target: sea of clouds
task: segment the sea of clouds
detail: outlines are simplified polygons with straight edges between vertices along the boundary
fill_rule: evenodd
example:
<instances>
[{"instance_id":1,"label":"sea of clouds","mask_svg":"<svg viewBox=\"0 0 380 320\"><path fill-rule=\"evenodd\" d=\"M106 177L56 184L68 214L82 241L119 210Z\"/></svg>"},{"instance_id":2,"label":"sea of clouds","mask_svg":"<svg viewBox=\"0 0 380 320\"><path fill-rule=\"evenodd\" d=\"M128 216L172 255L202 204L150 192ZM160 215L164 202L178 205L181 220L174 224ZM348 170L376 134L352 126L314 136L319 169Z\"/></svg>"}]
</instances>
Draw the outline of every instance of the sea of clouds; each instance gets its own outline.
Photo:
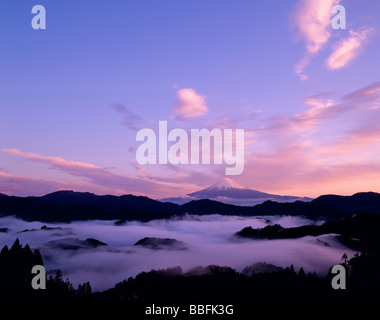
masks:
<instances>
[{"instance_id":1,"label":"sea of clouds","mask_svg":"<svg viewBox=\"0 0 380 320\"><path fill-rule=\"evenodd\" d=\"M306 272L315 272L320 275L325 275L330 267L340 262L341 256L345 253L350 257L355 253L340 243L335 235L309 236L297 239L273 240L255 240L238 238L233 234L245 227L262 228L269 224L279 224L284 227L292 227L316 223L303 218L286 216L244 217L213 215L208 215L182 220L155 220L145 223L133 221L119 226L114 225L115 221L90 221L63 223L28 222L12 217L0 217L0 228L8 228L8 232L0 232L0 249L5 245L11 246L17 237L23 245L28 244L32 249L39 248L47 271L51 273L58 269L62 270L64 277L68 277L75 286L88 280L94 290L102 290L113 287L116 283L134 276L143 271L181 266L184 272L196 266L206 266L212 264L231 267L240 272L245 267L258 262L265 262L284 267L293 265L297 271L302 266ZM172 238L183 242L188 250L178 250L169 248L157 250L133 245L139 240L145 237ZM83 245L86 238L94 238L109 245L93 247ZM69 245L78 245L75 249Z\"/></svg>"}]
</instances>

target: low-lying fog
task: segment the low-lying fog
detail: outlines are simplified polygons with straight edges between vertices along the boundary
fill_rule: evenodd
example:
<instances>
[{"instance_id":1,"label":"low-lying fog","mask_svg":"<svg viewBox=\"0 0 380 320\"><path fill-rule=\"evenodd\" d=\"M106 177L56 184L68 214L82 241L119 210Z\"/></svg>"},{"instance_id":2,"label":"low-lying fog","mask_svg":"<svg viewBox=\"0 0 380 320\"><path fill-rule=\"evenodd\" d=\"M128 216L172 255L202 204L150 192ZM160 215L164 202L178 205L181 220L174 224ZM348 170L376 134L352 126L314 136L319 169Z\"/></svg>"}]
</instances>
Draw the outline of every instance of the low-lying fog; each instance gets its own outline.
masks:
<instances>
[{"instance_id":1,"label":"low-lying fog","mask_svg":"<svg viewBox=\"0 0 380 320\"><path fill-rule=\"evenodd\" d=\"M231 267L239 271L245 267L257 262L265 262L284 267L293 265L297 271L302 266L305 270L325 275L330 267L340 262L341 257L345 252L350 257L355 253L341 244L334 235L326 235L315 237L309 236L298 239L280 240L254 240L237 238L233 234L245 227L261 228L269 224L279 224L284 227L291 227L315 223L312 221L297 217L282 216L254 217L245 218L232 216L210 215L206 216L195 216L195 220L156 220L145 223L137 222L128 222L123 225L115 226L113 221L93 221L62 223L27 222L13 217L0 217L0 228L8 228L8 232L0 232L0 250L5 245L11 246L17 237L23 246L29 244L32 249L39 248L43 257L44 265L49 273L61 268L65 279L67 276L74 286L89 280L93 290L103 290L112 287L117 283L141 272L177 266L181 266L184 272L195 266L206 266L212 264ZM133 245L144 237L170 238L182 241L188 249L179 251L175 248L152 249ZM108 245L93 247L83 240L92 237Z\"/></svg>"}]
</instances>

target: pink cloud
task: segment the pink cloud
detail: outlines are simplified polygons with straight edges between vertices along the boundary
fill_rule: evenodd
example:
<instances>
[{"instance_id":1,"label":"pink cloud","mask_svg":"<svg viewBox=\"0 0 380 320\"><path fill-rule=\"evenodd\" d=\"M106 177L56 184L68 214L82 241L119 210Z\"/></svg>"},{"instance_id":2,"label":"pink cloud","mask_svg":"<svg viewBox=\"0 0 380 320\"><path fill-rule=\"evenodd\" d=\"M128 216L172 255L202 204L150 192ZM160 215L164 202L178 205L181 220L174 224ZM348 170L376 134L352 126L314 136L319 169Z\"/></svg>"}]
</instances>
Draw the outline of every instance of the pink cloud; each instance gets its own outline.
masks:
<instances>
[{"instance_id":1,"label":"pink cloud","mask_svg":"<svg viewBox=\"0 0 380 320\"><path fill-rule=\"evenodd\" d=\"M193 89L189 88L185 88L177 91L177 101L175 105L170 112L176 114L177 118L181 120L185 120L189 119L196 118L203 116L208 113L208 109L205 103L205 96L200 95Z\"/></svg>"},{"instance_id":2,"label":"pink cloud","mask_svg":"<svg viewBox=\"0 0 380 320\"><path fill-rule=\"evenodd\" d=\"M241 120L239 118L235 117L231 117L223 116L225 117L221 117L213 119L209 122L208 127L211 129L215 128L224 129L239 128L241 124Z\"/></svg>"},{"instance_id":3,"label":"pink cloud","mask_svg":"<svg viewBox=\"0 0 380 320\"><path fill-rule=\"evenodd\" d=\"M163 167L164 174L150 174L149 179L156 181L166 182L174 185L173 186L172 195L174 196L183 195L198 190L200 185L202 188L208 186L216 181L220 180L225 175L224 168L219 165L210 164L206 166L176 165L167 165ZM160 194L155 197L162 197Z\"/></svg>"},{"instance_id":4,"label":"pink cloud","mask_svg":"<svg viewBox=\"0 0 380 320\"><path fill-rule=\"evenodd\" d=\"M373 148L376 148L380 141L380 128L379 123L380 113L380 109L367 109L364 120L360 120L359 124L356 128L349 130L342 136L324 145L317 150L320 155L341 156L352 155L358 157L362 154L357 151L362 150L373 145Z\"/></svg>"},{"instance_id":5,"label":"pink cloud","mask_svg":"<svg viewBox=\"0 0 380 320\"><path fill-rule=\"evenodd\" d=\"M356 101L360 100L361 104L364 100L371 100L380 101L380 82L377 82L372 84L348 94L343 97L345 101Z\"/></svg>"},{"instance_id":6,"label":"pink cloud","mask_svg":"<svg viewBox=\"0 0 380 320\"><path fill-rule=\"evenodd\" d=\"M378 174L378 145L380 138L380 131L378 123L380 109L374 108L380 101L380 83L376 82L342 96L330 92L312 95L305 98L304 103L306 110L290 116L277 116L265 119L257 118L253 119L234 117L240 128L246 126L246 153L244 174L235 178L238 183L255 189L282 194L289 193L297 195L316 196L320 193L351 193L366 190L380 191L380 178ZM105 193L120 194L127 193L142 194L156 198L184 194L197 190L200 186L205 187L224 176L224 166L216 165L203 166L179 165L153 166L149 168L149 172L143 172L142 168L133 164L138 176L132 177L120 175L91 163L69 160L58 157L50 157L32 153L23 152L17 149L2 149L3 154L20 157L35 162L47 164L51 167L76 177L72 183L41 181L40 179L1 175L0 190L16 190L20 193L23 186L32 193L33 188L52 191L62 188ZM220 118L206 124L212 128L217 125L226 128L231 126L230 118ZM258 127L253 128L253 120Z\"/></svg>"},{"instance_id":7,"label":"pink cloud","mask_svg":"<svg viewBox=\"0 0 380 320\"><path fill-rule=\"evenodd\" d=\"M33 153L23 152L17 149L1 149L1 151L7 154L12 155L18 156L26 159L38 162L46 162L54 165L59 168L72 169L74 173L76 169L82 170L85 169L100 169L100 168L92 164L76 161L69 161L59 157L53 157L43 156Z\"/></svg>"},{"instance_id":8,"label":"pink cloud","mask_svg":"<svg viewBox=\"0 0 380 320\"><path fill-rule=\"evenodd\" d=\"M380 109L376 107L380 100L380 83L375 83L337 98L331 93L323 93L310 96L304 99L304 104L308 107L306 111L287 117L281 115L265 119L260 124L254 132L257 141L246 155L245 169L244 174L239 179L239 183L268 192L281 193L291 193L297 195L317 196L322 193L341 193L350 194L361 191L380 191L380 180L378 160L378 147L380 140L380 129L379 125Z\"/></svg>"},{"instance_id":9,"label":"pink cloud","mask_svg":"<svg viewBox=\"0 0 380 320\"><path fill-rule=\"evenodd\" d=\"M136 167L135 170L137 173L145 173L146 172L146 168L140 167Z\"/></svg>"},{"instance_id":10,"label":"pink cloud","mask_svg":"<svg viewBox=\"0 0 380 320\"><path fill-rule=\"evenodd\" d=\"M347 106L343 107L342 103L335 103L331 97L331 93L321 93L304 98L304 104L308 109L305 111L301 112L289 117L286 117L282 115L274 116L265 120L263 124L260 126L259 131L269 132L273 131L278 133L279 131L283 134L291 134L299 132L306 132L318 127L323 121L342 113L350 111L352 109Z\"/></svg>"},{"instance_id":11,"label":"pink cloud","mask_svg":"<svg viewBox=\"0 0 380 320\"><path fill-rule=\"evenodd\" d=\"M369 159L363 159L359 162L355 161L339 161L335 163L329 163L330 157L321 157L312 147L305 145L294 145L275 150L272 152L251 154L246 156L245 174L239 177L239 183L250 187L251 188L271 193L303 196L316 197L322 194L332 193L339 194L351 194L362 191L380 191L380 165L377 161Z\"/></svg>"},{"instance_id":12,"label":"pink cloud","mask_svg":"<svg viewBox=\"0 0 380 320\"><path fill-rule=\"evenodd\" d=\"M313 54L319 51L329 39L331 35L331 15L332 7L339 4L340 0L326 0L322 1L318 0L300 0L293 18L293 22L297 28L300 36L304 38L306 44L306 48L309 53Z\"/></svg>"},{"instance_id":13,"label":"pink cloud","mask_svg":"<svg viewBox=\"0 0 380 320\"><path fill-rule=\"evenodd\" d=\"M39 196L60 190L71 190L81 192L92 192L98 194L124 194L125 192L119 188L105 185L100 185L86 181L73 181L69 182L45 180L31 177L15 175L2 172L0 172L0 193L4 193L9 195L22 196Z\"/></svg>"},{"instance_id":14,"label":"pink cloud","mask_svg":"<svg viewBox=\"0 0 380 320\"><path fill-rule=\"evenodd\" d=\"M334 50L328 58L326 62L327 69L334 70L342 68L346 66L353 60L358 56L368 35L372 29L368 28L360 32L355 32L350 29L350 36L340 41L334 48Z\"/></svg>"},{"instance_id":15,"label":"pink cloud","mask_svg":"<svg viewBox=\"0 0 380 320\"><path fill-rule=\"evenodd\" d=\"M298 32L299 37L304 39L306 47L307 54L296 66L296 73L301 74L301 80L306 80L307 76L302 73L304 68L309 64L311 57L321 50L328 41L331 36L332 27L331 26L332 7L340 3L340 0L326 0L322 1L318 0L300 0L297 5L295 11L292 16L292 22Z\"/></svg>"},{"instance_id":16,"label":"pink cloud","mask_svg":"<svg viewBox=\"0 0 380 320\"><path fill-rule=\"evenodd\" d=\"M93 164L76 161L71 161L58 157L52 157L44 156L32 153L23 152L17 149L2 149L1 151L6 154L16 156L35 162L49 164L54 168L65 172L73 176L84 178L84 183L91 184L91 189L93 189L95 185L97 188L102 187L116 194L134 193L135 194L154 195L158 193L166 194L168 191L168 186L164 183L157 181L151 181L147 179L130 177L116 174ZM76 185L75 181L72 185Z\"/></svg>"},{"instance_id":17,"label":"pink cloud","mask_svg":"<svg viewBox=\"0 0 380 320\"><path fill-rule=\"evenodd\" d=\"M316 95L307 97L304 102L309 108L308 110L302 113L296 115L291 118L292 127L296 130L308 130L314 128L323 120L333 116L337 113L337 109L332 100L333 99L326 99L325 94Z\"/></svg>"},{"instance_id":18,"label":"pink cloud","mask_svg":"<svg viewBox=\"0 0 380 320\"><path fill-rule=\"evenodd\" d=\"M72 184L68 185L64 183L52 181L49 181L22 176L21 176L0 172L0 193L4 193L9 195L26 196L40 196L54 191L73 188ZM84 184L81 186L76 184L75 189L78 191L88 191L89 185Z\"/></svg>"},{"instance_id":19,"label":"pink cloud","mask_svg":"<svg viewBox=\"0 0 380 320\"><path fill-rule=\"evenodd\" d=\"M295 132L303 132L318 128L324 121L342 116L351 112L358 111L363 115L363 111L374 109L378 109L380 105L380 83L377 82L341 97L337 97L333 99L333 93L329 92L325 93L321 93L309 96L304 99L304 105L309 108L305 111L289 117L281 115L274 116L264 120L256 131L259 132L272 132L278 136L279 131L284 135L289 135ZM356 118L355 124L358 120Z\"/></svg>"},{"instance_id":20,"label":"pink cloud","mask_svg":"<svg viewBox=\"0 0 380 320\"><path fill-rule=\"evenodd\" d=\"M303 177L304 187L306 185L309 189L313 188L314 192L323 193L338 193L350 194L363 191L369 191L380 192L380 164L376 161L363 161L359 163L346 161L335 164L318 166L307 172ZM298 187L302 188L302 182Z\"/></svg>"},{"instance_id":21,"label":"pink cloud","mask_svg":"<svg viewBox=\"0 0 380 320\"><path fill-rule=\"evenodd\" d=\"M307 156L306 148L298 145L291 145L271 151L266 151L253 153L246 156L245 173L239 181L240 184L250 186L251 188L266 191L275 191L284 190L294 184L298 179L299 174L306 168L311 165L310 160Z\"/></svg>"}]
</instances>

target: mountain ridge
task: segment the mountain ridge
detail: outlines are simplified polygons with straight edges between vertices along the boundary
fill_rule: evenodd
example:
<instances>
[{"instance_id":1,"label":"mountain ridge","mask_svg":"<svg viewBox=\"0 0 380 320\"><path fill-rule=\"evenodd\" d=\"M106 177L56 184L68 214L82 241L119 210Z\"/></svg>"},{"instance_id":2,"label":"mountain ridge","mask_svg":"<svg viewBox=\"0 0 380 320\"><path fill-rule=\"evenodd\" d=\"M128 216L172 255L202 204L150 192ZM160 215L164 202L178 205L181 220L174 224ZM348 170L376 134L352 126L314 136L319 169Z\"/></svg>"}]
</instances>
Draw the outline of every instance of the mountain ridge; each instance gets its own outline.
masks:
<instances>
[{"instance_id":1,"label":"mountain ridge","mask_svg":"<svg viewBox=\"0 0 380 320\"><path fill-rule=\"evenodd\" d=\"M279 215L302 216L312 219L321 219L330 220L343 218L358 213L373 213L380 214L380 193L366 192L357 193L351 196L327 195L321 196L310 202L299 201L282 203L269 200L254 206L239 206L208 199L193 200L185 204L181 205L168 202L164 203L143 196L125 195L120 196L106 195L100 195L70 191L58 191L39 197L18 197L14 196L0 197L0 215L12 215L27 220L33 220L51 222L64 222L78 220L130 220L148 221L156 219L166 219L187 214L200 215L215 214L245 216L256 216ZM351 206L354 201L355 206Z\"/></svg>"},{"instance_id":2,"label":"mountain ridge","mask_svg":"<svg viewBox=\"0 0 380 320\"><path fill-rule=\"evenodd\" d=\"M350 196L345 196L329 194L327 195L322 195L312 201L313 202L323 203L323 204L337 208L341 210L355 214L364 212L369 213L380 213L380 200L379 193L370 191L366 192L359 192L354 194Z\"/></svg>"}]
</instances>

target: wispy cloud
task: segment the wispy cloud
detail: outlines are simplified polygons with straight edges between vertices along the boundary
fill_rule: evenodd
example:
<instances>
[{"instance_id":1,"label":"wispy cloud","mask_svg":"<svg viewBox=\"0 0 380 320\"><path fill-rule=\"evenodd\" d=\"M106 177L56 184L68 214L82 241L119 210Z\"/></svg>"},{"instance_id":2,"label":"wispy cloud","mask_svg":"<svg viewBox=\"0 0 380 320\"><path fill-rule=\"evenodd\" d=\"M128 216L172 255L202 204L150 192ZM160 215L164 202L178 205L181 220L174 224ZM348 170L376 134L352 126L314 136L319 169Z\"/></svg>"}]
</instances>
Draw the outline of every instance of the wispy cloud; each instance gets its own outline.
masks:
<instances>
[{"instance_id":1,"label":"wispy cloud","mask_svg":"<svg viewBox=\"0 0 380 320\"><path fill-rule=\"evenodd\" d=\"M1 149L1 151L7 154L21 157L30 160L37 162L41 162L48 163L59 169L63 169L71 174L75 175L79 172L83 172L83 170L95 170L102 169L95 165L88 163L76 161L69 161L59 157L52 157L39 155L35 153L31 153L23 152L17 149Z\"/></svg>"},{"instance_id":2,"label":"wispy cloud","mask_svg":"<svg viewBox=\"0 0 380 320\"><path fill-rule=\"evenodd\" d=\"M317 192L318 188L322 194L322 192L327 193L337 189L341 190L340 192L348 194L351 193L363 191L379 191L380 183L379 179L380 165L377 161L362 161L361 163L353 162L342 162L334 164L328 164L314 167L304 174L303 181L299 186L299 187L307 181L309 188L315 188ZM366 181L373 180L370 184ZM330 188L331 191L327 189Z\"/></svg>"},{"instance_id":3,"label":"wispy cloud","mask_svg":"<svg viewBox=\"0 0 380 320\"><path fill-rule=\"evenodd\" d=\"M372 102L372 101L376 102L380 101L380 81L379 81L357 90L344 96L343 99L346 101L359 101L362 103L366 101L368 101Z\"/></svg>"},{"instance_id":4,"label":"wispy cloud","mask_svg":"<svg viewBox=\"0 0 380 320\"><path fill-rule=\"evenodd\" d=\"M342 40L334 46L334 50L328 58L326 62L327 69L333 70L342 68L346 66L353 60L358 56L368 35L372 29L368 28L360 32L355 32L350 29L350 36Z\"/></svg>"},{"instance_id":5,"label":"wispy cloud","mask_svg":"<svg viewBox=\"0 0 380 320\"><path fill-rule=\"evenodd\" d=\"M296 65L295 70L300 76L302 80L306 80L307 76L302 73L304 68L309 64L312 57L325 46L331 36L331 15L332 7L340 3L340 0L326 0L322 1L318 0L300 0L297 5L295 11L292 16L292 21L297 30L299 37L305 40L306 54L298 64Z\"/></svg>"},{"instance_id":6,"label":"wispy cloud","mask_svg":"<svg viewBox=\"0 0 380 320\"><path fill-rule=\"evenodd\" d=\"M137 166L136 165L135 170L137 173L145 173L146 172L146 168Z\"/></svg>"},{"instance_id":7,"label":"wispy cloud","mask_svg":"<svg viewBox=\"0 0 380 320\"><path fill-rule=\"evenodd\" d=\"M136 125L141 123L142 119L141 117L131 112L125 105L121 104L111 104L112 108L119 113L123 114L124 116L122 123L132 130L139 130L138 126L136 126Z\"/></svg>"},{"instance_id":8,"label":"wispy cloud","mask_svg":"<svg viewBox=\"0 0 380 320\"><path fill-rule=\"evenodd\" d=\"M206 115L208 111L205 101L205 97L197 93L194 89L189 88L185 88L177 91L177 101L175 105L172 109L171 112L176 115L177 118L181 120L185 120L189 119L196 118Z\"/></svg>"},{"instance_id":9,"label":"wispy cloud","mask_svg":"<svg viewBox=\"0 0 380 320\"><path fill-rule=\"evenodd\" d=\"M375 150L380 142L380 128L379 124L380 114L380 108L378 109L368 109L368 114L366 114L363 120L358 120L358 124L355 128L348 130L341 136L328 142L318 149L318 153L323 155L336 156L355 155L358 157L362 154L357 151L365 149L369 146L373 146Z\"/></svg>"},{"instance_id":10,"label":"wispy cloud","mask_svg":"<svg viewBox=\"0 0 380 320\"><path fill-rule=\"evenodd\" d=\"M233 118L222 117L207 123L206 127L215 127L228 128L236 122L245 129L251 141L246 147L245 173L235 179L241 184L268 192L291 193L313 196L329 191L340 190L350 192L361 191L359 187L362 179L373 179L374 191L380 190L380 181L376 170L377 148L380 138L380 130L378 125L380 117L380 83L376 82L340 96L335 92L324 92L308 96L304 100L305 110L291 115L279 115L268 118L256 117L250 120L237 116ZM1 191L14 190L23 186L28 190L50 190L67 188L117 194L129 193L142 194L156 198L184 194L194 191L200 186L204 187L224 175L224 167L215 165L203 166L179 165L153 166L146 170L135 163L131 164L135 171L133 177L118 174L114 171L90 163L24 152L17 149L1 149L3 155L16 156L30 161L47 164L51 168L62 171L76 178L71 184L64 182L56 184L32 178L2 175ZM131 154L136 150L130 148ZM347 176L343 176L346 169Z\"/></svg>"},{"instance_id":11,"label":"wispy cloud","mask_svg":"<svg viewBox=\"0 0 380 320\"><path fill-rule=\"evenodd\" d=\"M321 121L334 115L338 112L337 107L334 103L333 100L328 98L328 94L317 94L319 95L308 96L304 101L305 105L309 107L308 111L293 116L290 120L294 129L299 130L306 130L315 128Z\"/></svg>"},{"instance_id":12,"label":"wispy cloud","mask_svg":"<svg viewBox=\"0 0 380 320\"><path fill-rule=\"evenodd\" d=\"M57 157L42 156L38 154L23 152L17 149L1 149L2 152L6 154L16 156L35 162L49 164L54 168L65 172L73 176L84 178L86 182L94 185L103 187L110 192L116 194L131 193L149 195L153 195L159 193L165 194L167 191L167 185L164 183L156 181L151 181L147 179L125 176L111 172L104 168L99 167L93 164L77 161L72 161ZM73 182L74 188L77 184Z\"/></svg>"},{"instance_id":13,"label":"wispy cloud","mask_svg":"<svg viewBox=\"0 0 380 320\"><path fill-rule=\"evenodd\" d=\"M304 98L304 105L308 108L307 110L288 117L281 115L274 116L264 120L258 130L265 132L272 132L278 134L280 131L282 135L286 135L294 133L304 133L318 127L323 121L333 117L338 114L350 111L350 107L344 108L340 103L336 103L331 97L332 93L321 93Z\"/></svg>"},{"instance_id":14,"label":"wispy cloud","mask_svg":"<svg viewBox=\"0 0 380 320\"><path fill-rule=\"evenodd\" d=\"M293 18L294 23L297 28L300 35L304 40L306 45L306 49L308 53L313 54L317 53L328 41L331 35L331 15L332 7L339 4L340 0L326 0L322 1L318 0L300 0L295 11Z\"/></svg>"},{"instance_id":15,"label":"wispy cloud","mask_svg":"<svg viewBox=\"0 0 380 320\"><path fill-rule=\"evenodd\" d=\"M334 97L334 92L325 92L316 94L309 96L304 99L304 105L308 108L307 110L288 117L281 115L274 116L263 120L257 130L264 132L274 132L277 136L280 131L283 134L289 134L293 132L303 132L319 127L324 121L342 116L353 111L360 111L362 115L364 110L376 109L380 108L380 82L377 82L340 97ZM359 121L357 117L355 124Z\"/></svg>"},{"instance_id":16,"label":"wispy cloud","mask_svg":"<svg viewBox=\"0 0 380 320\"><path fill-rule=\"evenodd\" d=\"M291 17L292 23L297 30L299 38L304 40L305 44L306 53L300 61L295 67L295 72L299 75L301 80L304 81L308 79L308 75L304 74L304 70L309 64L314 56L320 51L325 48L327 43L332 39L332 35L333 29L331 25L332 17L332 8L340 3L342 0L299 0ZM349 36L333 44L333 50L326 61L326 66L328 70L336 70L348 66L361 52L367 39L373 28L368 27L364 27L359 31L349 30Z\"/></svg>"},{"instance_id":17,"label":"wispy cloud","mask_svg":"<svg viewBox=\"0 0 380 320\"><path fill-rule=\"evenodd\" d=\"M40 196L59 190L74 190L80 192L93 192L97 194L108 194L106 193L116 194L120 193L118 189L112 188L106 185L101 185L93 183L89 181L80 180L72 181L54 181L35 178L33 177L17 175L1 172L0 173L0 193L4 193L9 195L24 196Z\"/></svg>"},{"instance_id":18,"label":"wispy cloud","mask_svg":"<svg viewBox=\"0 0 380 320\"><path fill-rule=\"evenodd\" d=\"M364 158L359 161L356 159L351 161L340 159L333 161L330 155L322 156L313 146L301 145L294 145L277 149L272 152L262 153L254 153L246 156L245 175L240 177L239 183L257 189L271 193L284 194L289 194L301 196L307 195L313 197L328 193L351 194L362 191L372 191L379 192L380 188L380 164L374 159Z\"/></svg>"},{"instance_id":19,"label":"wispy cloud","mask_svg":"<svg viewBox=\"0 0 380 320\"><path fill-rule=\"evenodd\" d=\"M20 176L2 172L0 172L0 193L5 193L9 195L28 196L36 196L44 194L64 188L64 183L57 182L53 181L47 181L39 179L29 178L31 177Z\"/></svg>"},{"instance_id":20,"label":"wispy cloud","mask_svg":"<svg viewBox=\"0 0 380 320\"><path fill-rule=\"evenodd\" d=\"M338 96L332 92L316 94L305 98L304 103L308 109L292 116L284 116L280 115L264 119L258 122L258 127L254 131L257 141L246 155L245 174L239 177L239 183L250 186L254 188L258 186L267 192L290 193L304 195L306 191L311 196L316 196L320 193L333 192L338 192L352 193L364 190L365 181L372 181L372 191L380 191L380 180L378 160L378 146L380 142L380 83L377 82L342 96ZM265 145L259 142L265 140Z\"/></svg>"}]
</instances>

